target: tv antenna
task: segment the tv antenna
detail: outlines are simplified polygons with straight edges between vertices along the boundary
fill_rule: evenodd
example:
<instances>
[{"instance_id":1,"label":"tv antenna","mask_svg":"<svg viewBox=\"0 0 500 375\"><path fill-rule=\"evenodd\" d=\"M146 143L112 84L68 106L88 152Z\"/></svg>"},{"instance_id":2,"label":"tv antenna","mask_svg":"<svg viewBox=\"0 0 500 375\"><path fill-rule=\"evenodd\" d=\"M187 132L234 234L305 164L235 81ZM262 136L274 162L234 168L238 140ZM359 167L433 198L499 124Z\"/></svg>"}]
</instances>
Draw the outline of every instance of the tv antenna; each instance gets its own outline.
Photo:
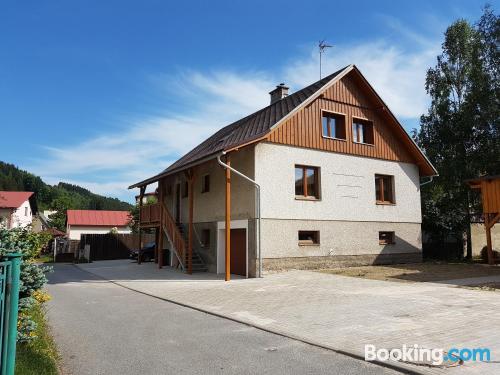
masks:
<instances>
[{"instance_id":1,"label":"tv antenna","mask_svg":"<svg viewBox=\"0 0 500 375\"><path fill-rule=\"evenodd\" d=\"M334 46L332 45L326 44L326 41L324 40L320 41L319 40L318 48L319 46L320 64L320 81L322 78L322 56L326 49L328 48L332 48Z\"/></svg>"}]
</instances>

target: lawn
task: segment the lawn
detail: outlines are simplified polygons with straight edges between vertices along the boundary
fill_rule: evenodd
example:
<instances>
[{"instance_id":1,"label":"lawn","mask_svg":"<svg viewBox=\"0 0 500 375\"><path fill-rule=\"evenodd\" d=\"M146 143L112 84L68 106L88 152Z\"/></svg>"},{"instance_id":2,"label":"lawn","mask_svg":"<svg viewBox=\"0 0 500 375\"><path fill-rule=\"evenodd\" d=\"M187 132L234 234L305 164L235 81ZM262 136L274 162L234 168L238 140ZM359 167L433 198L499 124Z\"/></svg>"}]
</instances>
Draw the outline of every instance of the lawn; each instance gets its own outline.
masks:
<instances>
[{"instance_id":1,"label":"lawn","mask_svg":"<svg viewBox=\"0 0 500 375\"><path fill-rule=\"evenodd\" d=\"M51 254L41 254L35 261L39 263L53 263L54 259L53 255Z\"/></svg>"},{"instance_id":2,"label":"lawn","mask_svg":"<svg viewBox=\"0 0 500 375\"><path fill-rule=\"evenodd\" d=\"M480 264L464 263L447 263L425 262L424 263L391 265L367 266L321 270L320 272L378 280L409 282L434 282L448 280L489 276L500 276L500 266L489 266Z\"/></svg>"},{"instance_id":3,"label":"lawn","mask_svg":"<svg viewBox=\"0 0 500 375\"><path fill-rule=\"evenodd\" d=\"M58 375L58 370L57 365L58 355L54 341L49 332L48 326L44 314L43 307L37 304L32 310L32 315L34 320L38 325L36 332L37 338L29 344L18 344L17 349L15 375Z\"/></svg>"}]
</instances>

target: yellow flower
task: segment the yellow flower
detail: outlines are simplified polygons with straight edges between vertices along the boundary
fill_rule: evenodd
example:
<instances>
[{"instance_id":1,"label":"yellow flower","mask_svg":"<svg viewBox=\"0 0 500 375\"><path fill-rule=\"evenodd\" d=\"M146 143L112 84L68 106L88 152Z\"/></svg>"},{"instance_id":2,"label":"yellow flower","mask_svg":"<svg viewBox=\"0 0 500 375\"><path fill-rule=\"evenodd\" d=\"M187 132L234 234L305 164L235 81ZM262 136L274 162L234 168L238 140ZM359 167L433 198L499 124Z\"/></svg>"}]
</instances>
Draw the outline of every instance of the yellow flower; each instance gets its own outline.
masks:
<instances>
[{"instance_id":1,"label":"yellow flower","mask_svg":"<svg viewBox=\"0 0 500 375\"><path fill-rule=\"evenodd\" d=\"M38 290L34 292L32 296L38 302L42 304L50 300L51 298L51 297L47 292L39 290Z\"/></svg>"}]
</instances>

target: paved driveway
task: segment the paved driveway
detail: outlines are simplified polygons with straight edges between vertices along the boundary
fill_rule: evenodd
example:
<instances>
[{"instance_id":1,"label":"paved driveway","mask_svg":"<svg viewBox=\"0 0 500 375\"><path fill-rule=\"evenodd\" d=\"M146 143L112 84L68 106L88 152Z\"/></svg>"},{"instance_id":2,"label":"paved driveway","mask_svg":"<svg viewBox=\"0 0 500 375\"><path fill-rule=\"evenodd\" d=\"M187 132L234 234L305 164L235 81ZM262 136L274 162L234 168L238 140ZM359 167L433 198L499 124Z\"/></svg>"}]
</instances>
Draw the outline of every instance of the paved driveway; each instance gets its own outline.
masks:
<instances>
[{"instance_id":1,"label":"paved driveway","mask_svg":"<svg viewBox=\"0 0 500 375\"><path fill-rule=\"evenodd\" d=\"M326 350L187 308L123 288L72 266L58 264L50 277L48 288L53 297L48 306L49 322L62 357L63 374L88 375L213 374L302 374L396 374L392 370L371 364Z\"/></svg>"},{"instance_id":2,"label":"paved driveway","mask_svg":"<svg viewBox=\"0 0 500 375\"><path fill-rule=\"evenodd\" d=\"M487 347L491 349L493 362L500 360L500 293L465 289L443 284L421 283L403 283L369 280L312 272L298 271L269 275L261 279L240 279L226 283L210 274L199 274L191 277L170 269L157 270L152 263L139 266L128 261L106 261L81 266L83 269L132 289L224 316L268 330L295 337L330 348L346 351L358 355L364 355L364 344L373 344L380 348L400 348L403 344L424 346L428 348L473 347ZM457 368L443 370L411 366L419 372L462 374L460 373L500 374L500 363L467 363Z\"/></svg>"}]
</instances>

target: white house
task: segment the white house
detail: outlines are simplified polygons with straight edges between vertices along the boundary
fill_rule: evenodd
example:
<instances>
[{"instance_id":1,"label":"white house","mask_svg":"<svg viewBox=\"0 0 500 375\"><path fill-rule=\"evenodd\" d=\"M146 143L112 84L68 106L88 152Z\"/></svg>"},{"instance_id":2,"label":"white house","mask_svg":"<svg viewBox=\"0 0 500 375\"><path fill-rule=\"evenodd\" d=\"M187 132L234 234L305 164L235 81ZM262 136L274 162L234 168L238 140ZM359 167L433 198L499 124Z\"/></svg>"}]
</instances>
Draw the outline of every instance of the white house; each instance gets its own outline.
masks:
<instances>
[{"instance_id":1,"label":"white house","mask_svg":"<svg viewBox=\"0 0 500 375\"><path fill-rule=\"evenodd\" d=\"M3 226L9 229L19 227L25 227L32 224L33 214L30 199L33 195L33 192L2 191L0 191L0 226Z\"/></svg>"},{"instance_id":2,"label":"white house","mask_svg":"<svg viewBox=\"0 0 500 375\"><path fill-rule=\"evenodd\" d=\"M180 265L189 272L206 269L220 273L234 273L250 277L258 275L259 271L293 268L309 269L329 266L411 262L422 261L420 182L438 173L355 65L350 65L290 95L286 86L282 84L272 91L270 105L221 129L159 174L131 186L140 188L141 196L149 184L158 183L159 204L156 210L150 205L142 208L140 227L155 228L162 234L158 239L172 250L167 263Z\"/></svg>"},{"instance_id":3,"label":"white house","mask_svg":"<svg viewBox=\"0 0 500 375\"><path fill-rule=\"evenodd\" d=\"M126 211L85 210L67 210L67 220L66 224L67 228L66 233L70 240L80 240L80 234L104 234L113 231L116 233L124 234L131 233L131 228L129 227L130 217L130 212Z\"/></svg>"}]
</instances>

